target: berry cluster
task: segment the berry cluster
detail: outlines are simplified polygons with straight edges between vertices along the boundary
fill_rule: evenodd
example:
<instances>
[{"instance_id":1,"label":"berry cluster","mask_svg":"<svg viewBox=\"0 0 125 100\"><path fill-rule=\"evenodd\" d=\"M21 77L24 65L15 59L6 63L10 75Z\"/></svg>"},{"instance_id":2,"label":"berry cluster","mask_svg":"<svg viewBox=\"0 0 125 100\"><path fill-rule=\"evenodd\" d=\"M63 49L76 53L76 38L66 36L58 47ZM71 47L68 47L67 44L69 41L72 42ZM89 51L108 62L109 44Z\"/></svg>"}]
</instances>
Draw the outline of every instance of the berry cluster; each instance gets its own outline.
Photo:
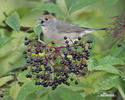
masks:
<instances>
[{"instance_id":1,"label":"berry cluster","mask_svg":"<svg viewBox=\"0 0 125 100\"><path fill-rule=\"evenodd\" d=\"M113 22L111 23L109 28L107 28L107 32L109 36L110 34L113 39L115 38L119 38L120 42L124 42L122 41L125 40L125 13L122 17L118 16L111 17L113 18ZM122 45L123 44L118 44L118 47L121 47Z\"/></svg>"},{"instance_id":2,"label":"berry cluster","mask_svg":"<svg viewBox=\"0 0 125 100\"><path fill-rule=\"evenodd\" d=\"M81 38L82 37L78 37L78 40L73 41L65 36L64 38L65 42L65 45L57 46L56 45L54 41L51 41L51 43L45 44L39 42L37 35L35 38L29 39L26 37L25 36L25 41L26 49L23 53L26 60L26 64L25 65L22 69L22 71L29 69L29 74L26 75L27 78L31 78L35 80L36 80L35 85L41 85L45 87L47 87L51 86L53 91L57 86L63 83L63 84L67 84L65 85L70 86L70 81L74 81L75 84L78 84L77 78L83 73L87 70L87 60L89 60L90 52L89 50L93 48L91 46L92 40L87 40L84 44ZM74 77L75 75L75 79Z\"/></svg>"}]
</instances>

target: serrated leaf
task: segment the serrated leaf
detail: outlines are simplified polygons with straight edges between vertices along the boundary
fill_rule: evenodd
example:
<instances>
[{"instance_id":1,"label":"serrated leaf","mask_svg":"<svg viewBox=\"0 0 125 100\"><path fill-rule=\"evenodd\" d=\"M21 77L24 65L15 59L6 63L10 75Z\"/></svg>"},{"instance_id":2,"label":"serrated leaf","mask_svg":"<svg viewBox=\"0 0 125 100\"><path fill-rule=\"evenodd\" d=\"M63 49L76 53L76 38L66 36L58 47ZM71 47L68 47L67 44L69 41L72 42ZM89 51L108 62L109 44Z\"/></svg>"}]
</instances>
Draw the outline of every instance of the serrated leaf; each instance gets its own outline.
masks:
<instances>
[{"instance_id":1,"label":"serrated leaf","mask_svg":"<svg viewBox=\"0 0 125 100\"><path fill-rule=\"evenodd\" d=\"M14 83L13 83L10 89L10 93L9 91L11 97L15 100L16 100L16 98L20 90L20 87L18 83L16 82Z\"/></svg>"},{"instance_id":2,"label":"serrated leaf","mask_svg":"<svg viewBox=\"0 0 125 100\"><path fill-rule=\"evenodd\" d=\"M36 86L34 81L30 81L28 82L22 86L20 90L16 99L17 100L25 100L26 97L30 94L36 91L41 88L44 88L41 86Z\"/></svg>"},{"instance_id":3,"label":"serrated leaf","mask_svg":"<svg viewBox=\"0 0 125 100\"><path fill-rule=\"evenodd\" d=\"M39 26L35 26L34 28L34 32L37 33L35 34L39 36L42 31L41 27Z\"/></svg>"},{"instance_id":4,"label":"serrated leaf","mask_svg":"<svg viewBox=\"0 0 125 100\"><path fill-rule=\"evenodd\" d=\"M11 16L7 17L7 20L6 21L7 25L11 26L10 27L18 32L20 31L20 28L19 19L17 15L17 13L13 13Z\"/></svg>"},{"instance_id":5,"label":"serrated leaf","mask_svg":"<svg viewBox=\"0 0 125 100\"><path fill-rule=\"evenodd\" d=\"M62 11L59 6L53 3L46 3L41 5L40 5L34 9L32 10L40 10L45 11L45 10L51 13L54 13L58 15L62 15L63 14Z\"/></svg>"},{"instance_id":6,"label":"serrated leaf","mask_svg":"<svg viewBox=\"0 0 125 100\"><path fill-rule=\"evenodd\" d=\"M106 90L110 89L110 88L114 87L118 84L119 78L120 77L112 74L105 74L100 80L100 81L97 86L95 91Z\"/></svg>"},{"instance_id":7,"label":"serrated leaf","mask_svg":"<svg viewBox=\"0 0 125 100\"><path fill-rule=\"evenodd\" d=\"M91 70L95 70L104 71L110 73L116 74L120 74L119 70L114 67L114 66L107 64L106 65L102 65L96 66Z\"/></svg>"},{"instance_id":8,"label":"serrated leaf","mask_svg":"<svg viewBox=\"0 0 125 100\"><path fill-rule=\"evenodd\" d=\"M118 58L111 56L107 56L105 57L98 60L98 61L100 65L110 64L111 65L124 65L125 64L124 61L119 58Z\"/></svg>"},{"instance_id":9,"label":"serrated leaf","mask_svg":"<svg viewBox=\"0 0 125 100\"><path fill-rule=\"evenodd\" d=\"M102 72L94 72L94 73L89 75L86 80L92 87L93 88L84 88L85 94L87 95L98 92L99 91L103 90L107 90L113 87L115 87L118 82L119 78L119 76L113 74Z\"/></svg>"},{"instance_id":10,"label":"serrated leaf","mask_svg":"<svg viewBox=\"0 0 125 100\"><path fill-rule=\"evenodd\" d=\"M8 76L0 78L0 86L4 85L5 84L9 81L14 79L14 77L12 76Z\"/></svg>"},{"instance_id":11,"label":"serrated leaf","mask_svg":"<svg viewBox=\"0 0 125 100\"><path fill-rule=\"evenodd\" d=\"M111 56L107 56L98 60L99 64L99 65L103 65L107 64L112 65L124 65L125 64L124 61L119 58L118 58Z\"/></svg>"}]
</instances>

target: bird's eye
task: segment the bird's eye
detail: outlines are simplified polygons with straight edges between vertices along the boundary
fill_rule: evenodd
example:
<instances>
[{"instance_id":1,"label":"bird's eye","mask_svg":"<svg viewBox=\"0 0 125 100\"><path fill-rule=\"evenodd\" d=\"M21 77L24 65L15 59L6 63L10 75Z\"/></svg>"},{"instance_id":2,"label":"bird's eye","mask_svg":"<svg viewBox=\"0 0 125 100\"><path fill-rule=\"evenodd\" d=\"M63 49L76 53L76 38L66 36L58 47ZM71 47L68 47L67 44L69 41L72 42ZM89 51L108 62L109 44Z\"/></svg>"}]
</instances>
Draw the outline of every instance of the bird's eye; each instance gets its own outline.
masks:
<instances>
[{"instance_id":1,"label":"bird's eye","mask_svg":"<svg viewBox=\"0 0 125 100\"><path fill-rule=\"evenodd\" d=\"M42 20L41 23L42 24L45 22Z\"/></svg>"},{"instance_id":2,"label":"bird's eye","mask_svg":"<svg viewBox=\"0 0 125 100\"><path fill-rule=\"evenodd\" d=\"M45 18L46 22L48 19L49 18Z\"/></svg>"}]
</instances>

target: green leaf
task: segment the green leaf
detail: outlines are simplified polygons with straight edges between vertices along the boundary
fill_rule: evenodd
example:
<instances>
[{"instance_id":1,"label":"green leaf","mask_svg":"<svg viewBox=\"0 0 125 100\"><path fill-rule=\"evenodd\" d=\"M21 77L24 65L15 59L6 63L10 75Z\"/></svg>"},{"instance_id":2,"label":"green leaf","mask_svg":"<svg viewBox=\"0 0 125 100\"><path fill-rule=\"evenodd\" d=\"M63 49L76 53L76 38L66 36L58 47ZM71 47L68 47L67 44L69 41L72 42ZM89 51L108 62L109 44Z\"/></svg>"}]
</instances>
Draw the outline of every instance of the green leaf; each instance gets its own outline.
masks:
<instances>
[{"instance_id":1,"label":"green leaf","mask_svg":"<svg viewBox=\"0 0 125 100\"><path fill-rule=\"evenodd\" d=\"M75 11L87 6L98 1L101 1L99 0L72 0L74 1L70 0L65 0L67 6L70 6L68 7L69 11L69 13L75 12ZM71 2L72 2L72 3L71 4ZM69 9L69 8L70 8L71 9Z\"/></svg>"},{"instance_id":2,"label":"green leaf","mask_svg":"<svg viewBox=\"0 0 125 100\"><path fill-rule=\"evenodd\" d=\"M112 100L112 97L108 96L110 97L105 97L101 96L98 94L89 94L91 95L87 95L85 98L85 100Z\"/></svg>"},{"instance_id":3,"label":"green leaf","mask_svg":"<svg viewBox=\"0 0 125 100\"><path fill-rule=\"evenodd\" d=\"M40 10L45 11L45 10L51 13L54 13L58 15L63 15L62 11L59 6L53 3L47 3L40 5L34 9L32 10Z\"/></svg>"},{"instance_id":4,"label":"green leaf","mask_svg":"<svg viewBox=\"0 0 125 100\"><path fill-rule=\"evenodd\" d=\"M71 9L71 8L73 4L74 3L78 0L65 0L66 6L68 10Z\"/></svg>"},{"instance_id":5,"label":"green leaf","mask_svg":"<svg viewBox=\"0 0 125 100\"><path fill-rule=\"evenodd\" d=\"M98 61L94 58L90 58L89 63L88 69L91 71L94 70L92 69L98 65Z\"/></svg>"},{"instance_id":6,"label":"green leaf","mask_svg":"<svg viewBox=\"0 0 125 100\"><path fill-rule=\"evenodd\" d=\"M30 94L36 91L41 88L44 88L41 86L36 86L34 81L30 81L26 83L25 83L21 88L16 99L17 100L25 100L26 97Z\"/></svg>"},{"instance_id":7,"label":"green leaf","mask_svg":"<svg viewBox=\"0 0 125 100\"><path fill-rule=\"evenodd\" d=\"M89 75L86 80L92 87L93 88L84 88L85 94L88 95L90 94L99 92L101 90L107 90L113 87L115 87L118 82L119 78L119 76L113 74L102 72L94 72L94 73Z\"/></svg>"},{"instance_id":8,"label":"green leaf","mask_svg":"<svg viewBox=\"0 0 125 100\"><path fill-rule=\"evenodd\" d=\"M96 66L91 70L97 70L104 71L110 73L116 74L120 74L119 70L114 67L114 66L107 64L106 65L102 65Z\"/></svg>"},{"instance_id":9,"label":"green leaf","mask_svg":"<svg viewBox=\"0 0 125 100\"><path fill-rule=\"evenodd\" d=\"M8 94L6 97L6 95L1 99L4 100L13 100Z\"/></svg>"},{"instance_id":10,"label":"green leaf","mask_svg":"<svg viewBox=\"0 0 125 100\"><path fill-rule=\"evenodd\" d=\"M18 32L20 31L20 27L19 20L17 13L13 13L11 16L7 17L6 23L7 23L10 27Z\"/></svg>"},{"instance_id":11,"label":"green leaf","mask_svg":"<svg viewBox=\"0 0 125 100\"><path fill-rule=\"evenodd\" d=\"M19 74L17 78L19 80L17 81L23 82L27 82L32 81L24 76L26 76L27 73L28 75L29 69L26 71L24 71Z\"/></svg>"},{"instance_id":12,"label":"green leaf","mask_svg":"<svg viewBox=\"0 0 125 100\"><path fill-rule=\"evenodd\" d=\"M18 83L16 82L14 83L13 83L10 89L10 93L9 91L11 97L15 100L16 100L16 98L20 90L20 87Z\"/></svg>"},{"instance_id":13,"label":"green leaf","mask_svg":"<svg viewBox=\"0 0 125 100\"><path fill-rule=\"evenodd\" d=\"M77 92L70 90L72 89L62 87L58 87L55 91L51 92L51 94L49 94L49 96L48 100L84 100L84 98Z\"/></svg>"},{"instance_id":14,"label":"green leaf","mask_svg":"<svg viewBox=\"0 0 125 100\"><path fill-rule=\"evenodd\" d=\"M34 32L37 33L35 34L39 36L42 31L42 28L39 26L35 26L34 28Z\"/></svg>"},{"instance_id":15,"label":"green leaf","mask_svg":"<svg viewBox=\"0 0 125 100\"><path fill-rule=\"evenodd\" d=\"M9 81L14 79L14 77L12 76L8 76L0 78L0 86L4 85L5 84Z\"/></svg>"},{"instance_id":16,"label":"green leaf","mask_svg":"<svg viewBox=\"0 0 125 100\"><path fill-rule=\"evenodd\" d=\"M119 76L111 74L105 74L100 80L100 81L97 86L96 89L96 91L105 90L111 89L111 88L116 86L117 85L119 80Z\"/></svg>"},{"instance_id":17,"label":"green leaf","mask_svg":"<svg viewBox=\"0 0 125 100\"><path fill-rule=\"evenodd\" d=\"M107 56L98 60L100 66L101 65L109 64L112 65L124 65L125 64L124 61L119 58L118 58L111 56Z\"/></svg>"},{"instance_id":18,"label":"green leaf","mask_svg":"<svg viewBox=\"0 0 125 100\"><path fill-rule=\"evenodd\" d=\"M119 0L104 0L104 1L106 4L105 11L109 9L111 9L109 8L116 4Z\"/></svg>"},{"instance_id":19,"label":"green leaf","mask_svg":"<svg viewBox=\"0 0 125 100\"><path fill-rule=\"evenodd\" d=\"M122 72L120 75L122 80L123 79L125 82L125 72Z\"/></svg>"},{"instance_id":20,"label":"green leaf","mask_svg":"<svg viewBox=\"0 0 125 100\"><path fill-rule=\"evenodd\" d=\"M31 94L30 94L27 96L25 100L48 100L48 97L47 96L41 97L38 98L36 94L37 93L33 93Z\"/></svg>"},{"instance_id":21,"label":"green leaf","mask_svg":"<svg viewBox=\"0 0 125 100\"><path fill-rule=\"evenodd\" d=\"M3 46L11 40L14 38L11 37L2 37L4 38L0 38L0 47L2 47Z\"/></svg>"}]
</instances>

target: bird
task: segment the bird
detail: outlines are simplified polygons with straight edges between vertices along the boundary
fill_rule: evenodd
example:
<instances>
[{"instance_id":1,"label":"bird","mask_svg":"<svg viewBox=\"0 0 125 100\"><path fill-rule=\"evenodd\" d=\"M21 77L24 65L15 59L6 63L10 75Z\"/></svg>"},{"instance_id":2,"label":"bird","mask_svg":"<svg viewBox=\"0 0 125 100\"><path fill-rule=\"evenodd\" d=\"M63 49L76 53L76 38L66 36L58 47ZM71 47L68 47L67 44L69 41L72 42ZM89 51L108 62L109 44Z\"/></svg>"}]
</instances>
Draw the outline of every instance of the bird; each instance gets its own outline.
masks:
<instances>
[{"instance_id":1,"label":"bird","mask_svg":"<svg viewBox=\"0 0 125 100\"><path fill-rule=\"evenodd\" d=\"M48 15L44 15L40 18L36 20L41 22L40 23L39 25L42 29L44 36L51 41L54 41L58 43L62 43L65 42L64 37L66 37L72 40L76 40L78 36L79 37L82 37L83 35L91 33L97 30L106 30L106 28L91 28L81 27L74 24L69 23L59 20L54 16L51 14L46 14Z\"/></svg>"}]
</instances>

